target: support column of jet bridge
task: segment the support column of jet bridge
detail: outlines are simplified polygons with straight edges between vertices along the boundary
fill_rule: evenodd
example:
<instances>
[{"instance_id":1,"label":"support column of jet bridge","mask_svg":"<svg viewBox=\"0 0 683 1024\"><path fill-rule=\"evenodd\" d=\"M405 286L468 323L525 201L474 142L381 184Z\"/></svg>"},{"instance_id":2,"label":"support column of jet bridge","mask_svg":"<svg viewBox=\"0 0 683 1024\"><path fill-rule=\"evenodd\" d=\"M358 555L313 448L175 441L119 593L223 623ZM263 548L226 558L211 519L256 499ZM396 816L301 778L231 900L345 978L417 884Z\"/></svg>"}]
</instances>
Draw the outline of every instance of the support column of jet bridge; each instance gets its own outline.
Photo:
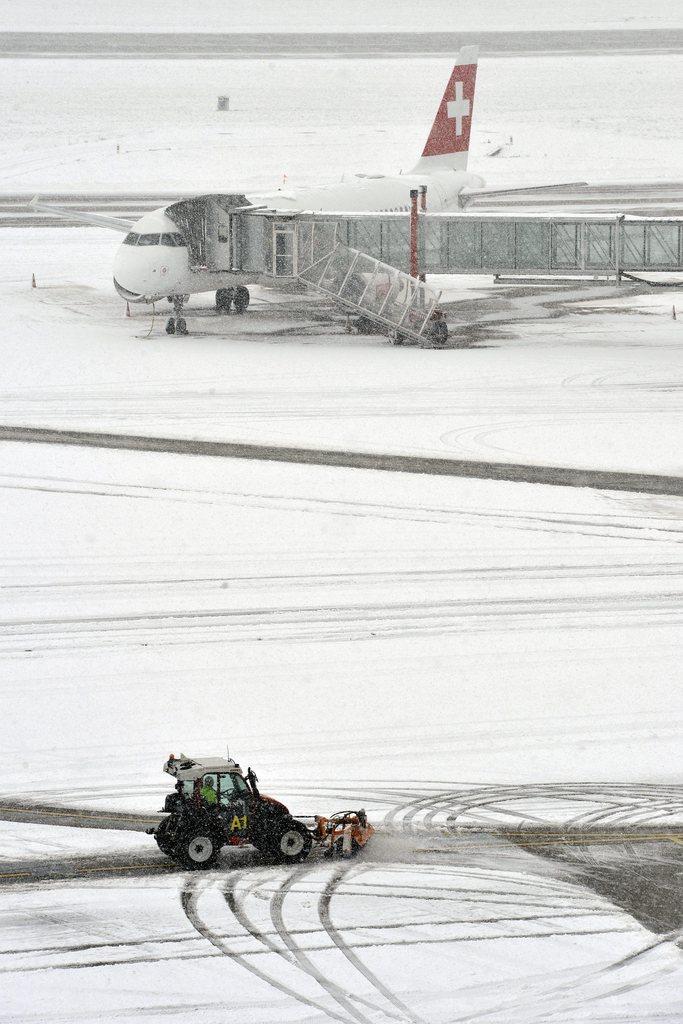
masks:
<instances>
[{"instance_id":1,"label":"support column of jet bridge","mask_svg":"<svg viewBox=\"0 0 683 1024\"><path fill-rule=\"evenodd\" d=\"M410 189L410 273L411 277L417 278L419 273L418 262L418 189Z\"/></svg>"},{"instance_id":2,"label":"support column of jet bridge","mask_svg":"<svg viewBox=\"0 0 683 1024\"><path fill-rule=\"evenodd\" d=\"M421 261L422 269L419 275L419 280L424 283L426 280L426 275L424 271L425 261L425 238L424 221L422 218L419 222L420 232L420 240L419 249L421 252ZM427 213L427 186L423 184L420 188L420 214L423 215Z\"/></svg>"}]
</instances>

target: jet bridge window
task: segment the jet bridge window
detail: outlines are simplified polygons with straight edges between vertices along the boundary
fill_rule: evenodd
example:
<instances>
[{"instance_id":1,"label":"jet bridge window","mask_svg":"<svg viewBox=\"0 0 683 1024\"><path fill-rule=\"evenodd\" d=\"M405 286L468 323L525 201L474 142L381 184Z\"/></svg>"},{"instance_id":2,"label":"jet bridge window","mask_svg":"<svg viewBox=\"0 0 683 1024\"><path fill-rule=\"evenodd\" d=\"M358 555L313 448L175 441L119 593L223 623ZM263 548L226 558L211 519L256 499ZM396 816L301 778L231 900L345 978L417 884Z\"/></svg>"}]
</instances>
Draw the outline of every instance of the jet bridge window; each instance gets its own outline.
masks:
<instances>
[{"instance_id":1,"label":"jet bridge window","mask_svg":"<svg viewBox=\"0 0 683 1024\"><path fill-rule=\"evenodd\" d=\"M160 236L157 232L157 234L140 234L137 245L141 246L152 246L160 244Z\"/></svg>"},{"instance_id":2,"label":"jet bridge window","mask_svg":"<svg viewBox=\"0 0 683 1024\"><path fill-rule=\"evenodd\" d=\"M125 237L122 244L133 245L138 245L139 234L135 232L129 232Z\"/></svg>"}]
</instances>

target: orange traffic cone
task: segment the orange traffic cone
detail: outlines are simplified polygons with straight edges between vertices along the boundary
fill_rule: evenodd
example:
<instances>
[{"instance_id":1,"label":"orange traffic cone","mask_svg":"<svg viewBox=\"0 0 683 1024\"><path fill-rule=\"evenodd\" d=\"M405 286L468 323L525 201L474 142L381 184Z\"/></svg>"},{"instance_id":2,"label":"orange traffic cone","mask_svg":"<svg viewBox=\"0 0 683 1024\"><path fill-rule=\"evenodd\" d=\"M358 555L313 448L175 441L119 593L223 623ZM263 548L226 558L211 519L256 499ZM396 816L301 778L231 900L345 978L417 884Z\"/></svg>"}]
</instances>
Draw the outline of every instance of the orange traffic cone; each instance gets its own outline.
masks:
<instances>
[{"instance_id":1,"label":"orange traffic cone","mask_svg":"<svg viewBox=\"0 0 683 1024\"><path fill-rule=\"evenodd\" d=\"M128 302L126 302L126 312L125 314L127 318L131 317L130 307Z\"/></svg>"},{"instance_id":2,"label":"orange traffic cone","mask_svg":"<svg viewBox=\"0 0 683 1024\"><path fill-rule=\"evenodd\" d=\"M35 274L32 274L32 278L31 285L32 288L36 288L37 287L36 283Z\"/></svg>"}]
</instances>

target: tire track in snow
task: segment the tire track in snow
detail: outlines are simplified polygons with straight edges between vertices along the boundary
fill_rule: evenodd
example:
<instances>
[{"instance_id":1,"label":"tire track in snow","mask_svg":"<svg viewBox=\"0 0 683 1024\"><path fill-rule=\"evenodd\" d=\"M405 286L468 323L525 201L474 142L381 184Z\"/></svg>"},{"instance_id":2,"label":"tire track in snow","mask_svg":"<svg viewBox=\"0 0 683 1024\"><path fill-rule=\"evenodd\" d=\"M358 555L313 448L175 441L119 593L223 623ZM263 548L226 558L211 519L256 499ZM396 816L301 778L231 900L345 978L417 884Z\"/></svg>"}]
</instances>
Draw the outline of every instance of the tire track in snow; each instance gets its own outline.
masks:
<instances>
[{"instance_id":1,"label":"tire track in snow","mask_svg":"<svg viewBox=\"0 0 683 1024\"><path fill-rule=\"evenodd\" d=\"M302 970L314 978L325 991L360 1024L372 1024L372 1022L351 1003L351 994L332 981L316 967L295 939L292 933L285 925L283 914L284 901L292 886L303 877L311 873L311 867L306 866L293 870L271 897L269 909L271 918L276 931ZM355 998L363 1004L386 1015L386 1011L365 999Z\"/></svg>"},{"instance_id":2,"label":"tire track in snow","mask_svg":"<svg viewBox=\"0 0 683 1024\"><path fill-rule=\"evenodd\" d=\"M298 957L289 949L279 928L269 933L257 927L247 913L245 905L247 897L255 892L264 880L259 879L245 890L241 895L237 892L239 879L238 874L234 874L227 879L223 889L223 896L229 908L241 927L268 950L278 956L283 958L287 963L309 975L336 999L340 994L344 1001L354 999L372 1009L381 1009L371 1002L355 994L345 992L330 979L317 969L311 974L308 964ZM319 934L318 930L297 929L292 931L287 930L288 934ZM285 944L285 949L278 945L271 936L278 935ZM313 947L307 948L322 950L322 946Z\"/></svg>"},{"instance_id":3,"label":"tire track in snow","mask_svg":"<svg viewBox=\"0 0 683 1024\"><path fill-rule=\"evenodd\" d=\"M407 604L365 603L310 608L294 607L150 611L137 614L8 620L0 623L0 653L10 654L80 648L100 648L116 646L165 646L225 642L266 641L309 642L410 635L516 631L520 628L545 630L550 623L556 629L594 629L596 625L638 628L678 624L683 617L678 593L656 593L528 598L444 600L440 602L416 601Z\"/></svg>"},{"instance_id":4,"label":"tire track in snow","mask_svg":"<svg viewBox=\"0 0 683 1024\"><path fill-rule=\"evenodd\" d=\"M425 1024L424 1020L413 1012L410 1008L369 969L342 937L339 931L332 923L330 903L341 882L346 880L352 870L347 866L336 868L320 896L318 903L318 913L321 921L327 933L337 947L360 974L370 982L377 991L409 1020L415 1024Z\"/></svg>"},{"instance_id":5,"label":"tire track in snow","mask_svg":"<svg viewBox=\"0 0 683 1024\"><path fill-rule=\"evenodd\" d=\"M187 879L181 891L181 906L194 929L223 954L268 985L303 1004L324 1014L330 1018L348 1024L349 1018L325 1006L321 1003L295 990L253 964L246 955L238 953L230 947L228 941L211 929L201 916L198 909L198 902L200 894L200 880L194 876Z\"/></svg>"},{"instance_id":6,"label":"tire track in snow","mask_svg":"<svg viewBox=\"0 0 683 1024\"><path fill-rule=\"evenodd\" d=\"M493 509L440 505L383 503L304 496L203 488L187 488L133 484L118 484L107 481L6 473L0 476L0 487L5 490L81 495L87 497L210 505L261 509L308 514L322 514L358 518L400 520L450 525L454 522L470 526L483 524L496 528L614 538L682 542L675 539L683 530L646 510L638 515L620 513L574 513L497 508ZM665 517L679 521L679 515Z\"/></svg>"},{"instance_id":7,"label":"tire track in snow","mask_svg":"<svg viewBox=\"0 0 683 1024\"><path fill-rule=\"evenodd\" d=\"M656 977L677 970L677 965L661 965L655 970L638 977L624 980L612 977L647 959L656 950L673 941L677 936L669 934L653 941L636 951L603 967L591 970L549 989L541 989L536 996L528 996L450 1019L449 1024L495 1018L501 1013L508 1014L512 1011L524 1011L522 1019L525 1023L537 1021L541 1024L548 1020L548 1001L552 1000L552 1016L601 1000L646 986ZM595 993L586 992L585 987L596 983L599 987ZM511 1018L507 1016L502 1019L504 1024L508 1024Z\"/></svg>"}]
</instances>

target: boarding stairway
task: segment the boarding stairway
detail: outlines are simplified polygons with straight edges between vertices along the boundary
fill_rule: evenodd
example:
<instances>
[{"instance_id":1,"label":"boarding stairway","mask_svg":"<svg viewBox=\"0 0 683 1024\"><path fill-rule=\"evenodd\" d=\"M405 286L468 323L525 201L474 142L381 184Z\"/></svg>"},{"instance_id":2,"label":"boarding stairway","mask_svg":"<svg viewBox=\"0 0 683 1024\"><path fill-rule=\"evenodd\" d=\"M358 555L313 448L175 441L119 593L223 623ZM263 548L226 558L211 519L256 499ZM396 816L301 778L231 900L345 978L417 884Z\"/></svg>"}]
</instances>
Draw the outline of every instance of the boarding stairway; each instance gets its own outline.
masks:
<instances>
[{"instance_id":1,"label":"boarding stairway","mask_svg":"<svg viewBox=\"0 0 683 1024\"><path fill-rule=\"evenodd\" d=\"M352 248L336 240L336 231L333 247L307 265L299 268L297 278L308 287L328 297L349 314L357 314L362 321L364 332L370 322L382 333L387 333L393 344L401 344L409 340L423 347L432 347L435 342L433 315L438 305L440 295L417 279L357 249ZM299 246L300 262L308 240L302 238Z\"/></svg>"}]
</instances>

